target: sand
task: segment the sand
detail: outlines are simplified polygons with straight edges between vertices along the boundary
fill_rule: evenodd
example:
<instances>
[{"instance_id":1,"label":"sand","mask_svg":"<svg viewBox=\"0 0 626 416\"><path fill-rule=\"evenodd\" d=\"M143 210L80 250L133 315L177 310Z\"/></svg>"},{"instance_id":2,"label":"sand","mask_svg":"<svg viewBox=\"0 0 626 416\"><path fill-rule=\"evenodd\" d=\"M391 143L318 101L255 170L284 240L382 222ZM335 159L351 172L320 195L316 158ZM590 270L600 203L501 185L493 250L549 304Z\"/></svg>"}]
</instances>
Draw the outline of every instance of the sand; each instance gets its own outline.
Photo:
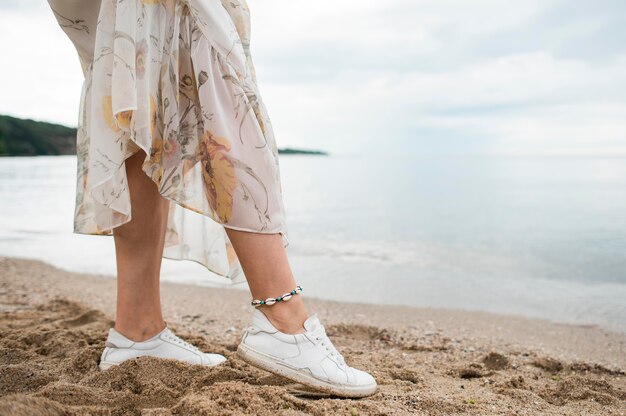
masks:
<instances>
[{"instance_id":1,"label":"sand","mask_svg":"<svg viewBox=\"0 0 626 416\"><path fill-rule=\"evenodd\" d=\"M466 311L340 303L304 298L310 313L317 312L336 346L344 355L348 363L373 373L379 384L379 391L373 396L357 400L342 399L308 391L304 387L245 364L234 352L251 312L247 291L162 283L165 318L176 334L208 351L222 353L230 359L224 365L212 368L147 357L129 361L102 373L96 368L108 329L113 323L115 299L115 279L67 272L38 261L0 257L0 415L227 415L231 414L284 415L626 415L626 334L609 332L594 326L559 325L549 321Z\"/></svg>"}]
</instances>

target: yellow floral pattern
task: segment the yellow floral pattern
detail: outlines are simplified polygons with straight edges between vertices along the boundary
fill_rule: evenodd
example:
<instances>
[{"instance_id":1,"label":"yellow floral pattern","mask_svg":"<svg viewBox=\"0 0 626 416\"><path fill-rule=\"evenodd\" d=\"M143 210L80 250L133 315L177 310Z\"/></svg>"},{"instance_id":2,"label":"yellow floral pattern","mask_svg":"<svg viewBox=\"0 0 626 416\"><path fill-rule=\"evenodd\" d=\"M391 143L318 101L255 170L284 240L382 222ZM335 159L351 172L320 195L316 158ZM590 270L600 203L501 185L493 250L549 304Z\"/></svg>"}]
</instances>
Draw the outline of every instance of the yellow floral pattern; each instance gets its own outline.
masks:
<instances>
[{"instance_id":1,"label":"yellow floral pattern","mask_svg":"<svg viewBox=\"0 0 626 416\"><path fill-rule=\"evenodd\" d=\"M131 209L124 160L142 149L146 155L142 168L170 203L164 257L196 261L219 276L228 277L233 283L245 280L239 262L224 227L259 233L282 234L284 246L289 245L282 195L277 148L270 119L259 93L250 50L250 12L245 0L86 0L79 2L48 0L55 17L76 48L85 77L81 94L77 143L77 186L74 233L111 236L114 228L131 220Z\"/></svg>"},{"instance_id":2,"label":"yellow floral pattern","mask_svg":"<svg viewBox=\"0 0 626 416\"><path fill-rule=\"evenodd\" d=\"M102 105L103 115L105 119L107 124L113 131L118 132L129 129L132 115L132 111L125 111L117 113L114 117L112 107L112 97L109 95L103 97Z\"/></svg>"},{"instance_id":3,"label":"yellow floral pattern","mask_svg":"<svg viewBox=\"0 0 626 416\"><path fill-rule=\"evenodd\" d=\"M232 216L233 202L233 194L238 185L238 181L233 163L228 158L226 152L231 151L231 145L227 138L214 136L209 132L205 132L202 143L199 147L199 159L201 160L205 191L211 207L222 222L227 223Z\"/></svg>"}]
</instances>

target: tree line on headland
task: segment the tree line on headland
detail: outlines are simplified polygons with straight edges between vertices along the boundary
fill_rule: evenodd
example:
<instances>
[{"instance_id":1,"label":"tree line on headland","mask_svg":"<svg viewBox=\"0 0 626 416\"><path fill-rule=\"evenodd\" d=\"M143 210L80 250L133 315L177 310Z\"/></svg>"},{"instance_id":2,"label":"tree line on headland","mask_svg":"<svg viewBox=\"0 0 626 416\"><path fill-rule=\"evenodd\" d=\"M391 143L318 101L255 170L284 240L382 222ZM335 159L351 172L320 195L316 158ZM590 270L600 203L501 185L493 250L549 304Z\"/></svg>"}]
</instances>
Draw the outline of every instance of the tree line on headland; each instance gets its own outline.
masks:
<instances>
[{"instance_id":1,"label":"tree line on headland","mask_svg":"<svg viewBox=\"0 0 626 416\"><path fill-rule=\"evenodd\" d=\"M76 154L76 129L58 124L19 118L6 115L0 115L0 156L24 156L47 155L69 155ZM329 155L323 151L284 148L279 150L279 154L298 154Z\"/></svg>"}]
</instances>

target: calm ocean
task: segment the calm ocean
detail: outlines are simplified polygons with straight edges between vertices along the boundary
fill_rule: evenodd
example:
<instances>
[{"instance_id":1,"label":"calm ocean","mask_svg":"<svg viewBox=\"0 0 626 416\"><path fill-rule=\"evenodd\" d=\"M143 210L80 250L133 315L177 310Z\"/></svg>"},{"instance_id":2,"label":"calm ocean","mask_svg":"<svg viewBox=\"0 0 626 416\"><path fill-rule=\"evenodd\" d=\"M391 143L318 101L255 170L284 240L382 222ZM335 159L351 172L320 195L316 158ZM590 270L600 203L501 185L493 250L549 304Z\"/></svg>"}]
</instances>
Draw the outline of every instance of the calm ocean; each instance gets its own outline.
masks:
<instances>
[{"instance_id":1,"label":"calm ocean","mask_svg":"<svg viewBox=\"0 0 626 416\"><path fill-rule=\"evenodd\" d=\"M596 324L613 330L626 331L626 158L554 157L434 156L411 157L338 155L329 157L281 155L281 170L290 244L288 251L295 276L309 296L348 301L477 310L545 318L561 323ZM0 255L42 259L64 269L114 276L115 270L113 238L72 234L76 162L74 156L49 157L0 158ZM163 280L224 286L196 263L164 260Z\"/></svg>"}]
</instances>

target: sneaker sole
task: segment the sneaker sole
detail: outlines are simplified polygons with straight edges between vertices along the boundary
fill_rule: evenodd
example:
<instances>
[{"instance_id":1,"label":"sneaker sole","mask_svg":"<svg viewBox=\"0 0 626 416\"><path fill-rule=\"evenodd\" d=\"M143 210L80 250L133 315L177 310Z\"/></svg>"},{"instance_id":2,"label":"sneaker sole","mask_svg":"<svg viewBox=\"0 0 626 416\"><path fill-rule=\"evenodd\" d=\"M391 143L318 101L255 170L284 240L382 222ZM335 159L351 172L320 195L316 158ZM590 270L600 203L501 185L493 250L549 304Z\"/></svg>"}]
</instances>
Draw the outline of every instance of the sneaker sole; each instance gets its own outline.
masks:
<instances>
[{"instance_id":1,"label":"sneaker sole","mask_svg":"<svg viewBox=\"0 0 626 416\"><path fill-rule=\"evenodd\" d=\"M337 385L315 378L308 374L299 371L285 365L279 361L268 355L255 350L243 344L239 344L237 351L237 355L246 362L252 365L277 375L282 376L294 381L315 389L338 396L352 398L356 398L369 396L375 393L377 389L377 384L373 384L355 387Z\"/></svg>"},{"instance_id":2,"label":"sneaker sole","mask_svg":"<svg viewBox=\"0 0 626 416\"><path fill-rule=\"evenodd\" d=\"M115 363L111 362L101 361L98 366L101 371L105 371L112 367L113 366L121 364L119 363ZM219 366L228 361L226 360L225 360L215 364L202 364L203 366L210 367L214 367ZM200 364L193 364L196 365L202 365Z\"/></svg>"}]
</instances>

